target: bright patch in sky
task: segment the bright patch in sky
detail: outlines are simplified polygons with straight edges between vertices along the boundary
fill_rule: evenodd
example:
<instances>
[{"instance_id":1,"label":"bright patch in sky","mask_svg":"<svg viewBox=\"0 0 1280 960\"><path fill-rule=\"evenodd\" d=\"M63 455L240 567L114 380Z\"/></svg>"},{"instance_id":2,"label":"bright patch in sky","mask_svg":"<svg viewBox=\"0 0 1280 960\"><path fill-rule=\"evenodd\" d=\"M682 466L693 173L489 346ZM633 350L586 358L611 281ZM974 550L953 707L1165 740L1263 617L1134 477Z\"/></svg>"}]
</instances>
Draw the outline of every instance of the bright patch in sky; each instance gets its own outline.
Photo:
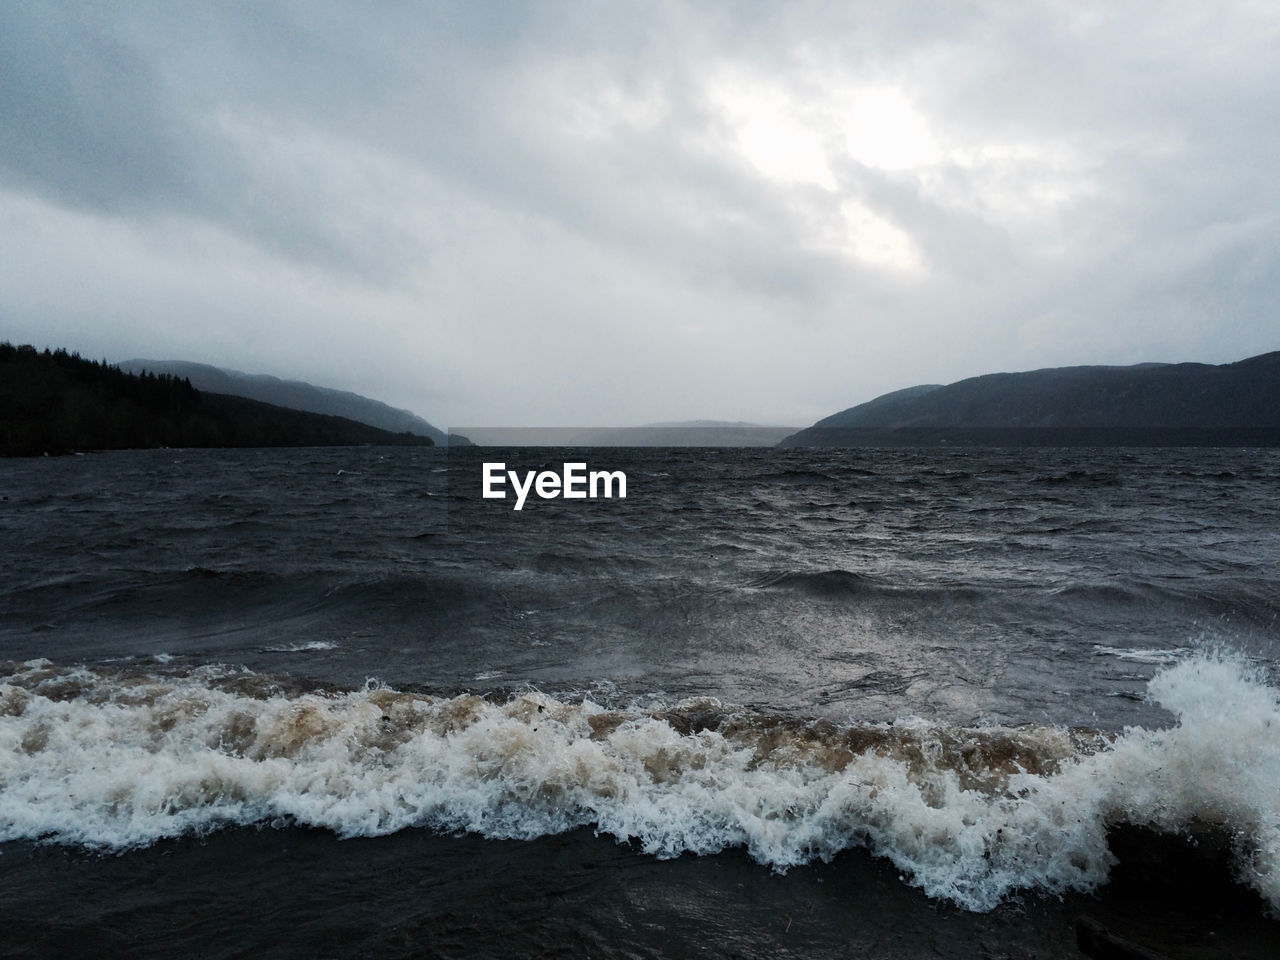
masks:
<instances>
[{"instance_id":1,"label":"bright patch in sky","mask_svg":"<svg viewBox=\"0 0 1280 960\"><path fill-rule=\"evenodd\" d=\"M834 192L839 187L828 161L828 150L818 117L780 89L737 76L730 75L712 87L711 99L722 114L731 131L730 146L766 178L786 184L812 184Z\"/></svg>"},{"instance_id":2,"label":"bright patch in sky","mask_svg":"<svg viewBox=\"0 0 1280 960\"><path fill-rule=\"evenodd\" d=\"M815 186L833 194L825 209L815 213L810 231L817 247L835 251L871 267L911 272L924 266L919 249L907 231L875 211L857 196L852 182L842 182L835 171L843 164L854 163L884 171L910 170L940 162L944 157L925 121L902 93L891 89L845 87L824 89L819 97L805 97L734 71L724 73L710 89L710 99L719 111L730 134L726 145L766 179L782 187Z\"/></svg>"},{"instance_id":3,"label":"bright patch in sky","mask_svg":"<svg viewBox=\"0 0 1280 960\"><path fill-rule=\"evenodd\" d=\"M846 160L884 171L910 170L939 163L946 157L926 121L902 92L891 88L846 86L822 88L819 92L791 93L779 85L772 85L728 71L711 87L710 98L732 131L731 145L763 175L784 183L809 183L834 191L840 186L832 165Z\"/></svg>"},{"instance_id":4,"label":"bright patch in sky","mask_svg":"<svg viewBox=\"0 0 1280 960\"><path fill-rule=\"evenodd\" d=\"M898 90L872 88L851 92L833 104L829 114L842 133L846 149L852 158L867 166L890 171L914 169L939 163L944 156L924 117L916 111L908 99Z\"/></svg>"},{"instance_id":5,"label":"bright patch in sky","mask_svg":"<svg viewBox=\"0 0 1280 960\"><path fill-rule=\"evenodd\" d=\"M869 265L903 271L916 271L924 268L923 260L917 246L909 234L856 199L850 198L841 203L840 210L844 228L844 238L840 246L844 252Z\"/></svg>"}]
</instances>

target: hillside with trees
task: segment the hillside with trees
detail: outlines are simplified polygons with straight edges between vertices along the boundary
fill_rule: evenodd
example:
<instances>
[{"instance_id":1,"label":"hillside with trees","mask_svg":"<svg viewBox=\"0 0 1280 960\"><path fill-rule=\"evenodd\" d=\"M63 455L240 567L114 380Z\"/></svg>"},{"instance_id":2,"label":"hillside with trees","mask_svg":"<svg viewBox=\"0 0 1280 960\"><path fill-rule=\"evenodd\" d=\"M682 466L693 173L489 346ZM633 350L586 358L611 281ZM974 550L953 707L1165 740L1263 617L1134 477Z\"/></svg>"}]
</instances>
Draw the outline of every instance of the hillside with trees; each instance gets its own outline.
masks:
<instances>
[{"instance_id":1,"label":"hillside with trees","mask_svg":"<svg viewBox=\"0 0 1280 960\"><path fill-rule=\"evenodd\" d=\"M451 437L411 411L395 408L376 400L355 393L318 386L302 381L281 379L272 375L250 374L201 363L134 359L121 362L119 366L127 372L149 371L159 374L164 373L187 379L200 391L242 397L290 409L342 417L395 433L407 432L429 437L437 444L461 443L456 435Z\"/></svg>"},{"instance_id":2,"label":"hillside with trees","mask_svg":"<svg viewBox=\"0 0 1280 960\"><path fill-rule=\"evenodd\" d=\"M429 438L383 430L342 418L293 410L241 398L200 392L186 379L166 374L125 372L105 361L91 361L62 349L38 351L34 346L0 343L0 456L35 456L87 450L169 447L243 447L384 444L433 445Z\"/></svg>"}]
</instances>

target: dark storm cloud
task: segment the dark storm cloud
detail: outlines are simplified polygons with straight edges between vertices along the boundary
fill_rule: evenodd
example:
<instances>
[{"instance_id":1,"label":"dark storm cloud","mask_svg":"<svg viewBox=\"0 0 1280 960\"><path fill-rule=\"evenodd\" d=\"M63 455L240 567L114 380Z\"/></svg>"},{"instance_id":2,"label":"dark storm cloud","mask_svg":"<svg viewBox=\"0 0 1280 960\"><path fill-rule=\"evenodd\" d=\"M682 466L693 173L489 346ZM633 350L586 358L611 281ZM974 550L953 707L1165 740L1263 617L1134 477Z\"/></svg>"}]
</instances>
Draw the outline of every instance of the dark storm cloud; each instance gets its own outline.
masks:
<instances>
[{"instance_id":1,"label":"dark storm cloud","mask_svg":"<svg viewBox=\"0 0 1280 960\"><path fill-rule=\"evenodd\" d=\"M187 143L191 136L153 67L118 37L88 8L77 12L70 7L14 3L0 9L0 158L6 177L65 203L84 205L110 211L170 203L189 189Z\"/></svg>"},{"instance_id":2,"label":"dark storm cloud","mask_svg":"<svg viewBox=\"0 0 1280 960\"><path fill-rule=\"evenodd\" d=\"M4 77L8 113L2 162L25 185L59 202L124 213L167 212L207 219L292 256L320 257L324 267L368 270L404 255L390 236L371 246L368 233L352 230L342 196L316 195L319 178L332 175L302 151L365 149L425 169L493 205L548 217L598 239L682 264L680 268L777 293L799 293L821 282L822 267L786 247L796 228L784 205L775 204L752 181L710 156L691 154L679 137L696 136L709 121L686 73L692 65L667 59L661 34L594 17L533 18L472 4L437 5L423 18L415 8L386 9L375 23L343 6L250 4L192 11L165 5L104 11L100 8L9 8L4 33L17 48ZM658 134L619 130L609 143L589 152L545 127L559 108L524 88L522 74L586 43L622 59L621 86L633 77L656 76L673 108ZM731 228L703 221L685 203L691 201L749 213Z\"/></svg>"},{"instance_id":3,"label":"dark storm cloud","mask_svg":"<svg viewBox=\"0 0 1280 960\"><path fill-rule=\"evenodd\" d=\"M318 260L329 269L376 270L368 234L353 233L336 198L315 194L315 173L293 156L272 153L273 145L311 131L343 131L374 112L381 93L398 85L399 79L377 54L377 37L367 37L363 26L325 13L321 5L291 9L267 4L221 5L213 9L170 5L112 7L94 4L40 5L13 4L0 10L0 121L0 161L10 181L58 203L119 215L175 214L214 223L279 253Z\"/></svg>"}]
</instances>

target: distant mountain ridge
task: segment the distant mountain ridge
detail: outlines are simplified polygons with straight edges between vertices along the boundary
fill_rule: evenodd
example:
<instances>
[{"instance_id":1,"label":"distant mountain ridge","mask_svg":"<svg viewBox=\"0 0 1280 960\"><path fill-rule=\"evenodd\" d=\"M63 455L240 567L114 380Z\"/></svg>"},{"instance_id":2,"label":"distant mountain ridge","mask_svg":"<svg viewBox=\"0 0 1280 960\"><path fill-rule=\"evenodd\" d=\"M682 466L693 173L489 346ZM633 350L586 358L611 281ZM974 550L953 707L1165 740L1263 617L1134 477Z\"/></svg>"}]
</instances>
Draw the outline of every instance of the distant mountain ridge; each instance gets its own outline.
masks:
<instances>
[{"instance_id":1,"label":"distant mountain ridge","mask_svg":"<svg viewBox=\"0 0 1280 960\"><path fill-rule=\"evenodd\" d=\"M675 421L660 421L641 424L639 428L645 429L658 428L699 429L769 429L795 429L784 425L774 424L764 424L746 421L732 421L708 419L694 419Z\"/></svg>"},{"instance_id":2,"label":"distant mountain ridge","mask_svg":"<svg viewBox=\"0 0 1280 960\"><path fill-rule=\"evenodd\" d=\"M118 364L123 371L137 373L145 371L188 379L197 390L246 398L290 409L341 417L394 433L410 433L431 438L434 443L443 445L451 441L448 436L429 422L413 413L352 392L317 386L303 381L287 380L264 374L250 374L196 362L132 359Z\"/></svg>"},{"instance_id":3,"label":"distant mountain ridge","mask_svg":"<svg viewBox=\"0 0 1280 960\"><path fill-rule=\"evenodd\" d=\"M1147 363L1130 366L1080 366L983 375L947 385L922 385L886 394L828 417L782 441L783 446L932 445L939 444L1052 445L1280 445L1280 355L1280 350L1224 365Z\"/></svg>"},{"instance_id":4,"label":"distant mountain ridge","mask_svg":"<svg viewBox=\"0 0 1280 960\"><path fill-rule=\"evenodd\" d=\"M613 447L771 447L796 431L794 427L761 425L752 423L703 420L656 423L633 427L502 428L466 427L465 431L474 443L484 446Z\"/></svg>"}]
</instances>

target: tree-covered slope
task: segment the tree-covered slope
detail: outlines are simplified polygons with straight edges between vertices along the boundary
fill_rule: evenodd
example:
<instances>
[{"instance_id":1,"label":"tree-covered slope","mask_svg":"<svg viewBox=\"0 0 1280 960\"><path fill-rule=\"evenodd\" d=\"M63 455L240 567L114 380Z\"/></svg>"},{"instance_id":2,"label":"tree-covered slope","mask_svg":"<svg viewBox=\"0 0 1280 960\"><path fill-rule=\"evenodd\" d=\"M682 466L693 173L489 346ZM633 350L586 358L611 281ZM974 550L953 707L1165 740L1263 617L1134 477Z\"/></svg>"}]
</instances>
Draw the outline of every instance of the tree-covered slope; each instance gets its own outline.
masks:
<instances>
[{"instance_id":1,"label":"tree-covered slope","mask_svg":"<svg viewBox=\"0 0 1280 960\"><path fill-rule=\"evenodd\" d=\"M407 432L429 437L436 443L447 443L447 435L427 421L413 413L352 392L317 386L303 381L285 380L270 375L250 374L189 361L159 361L134 359L120 363L122 369L132 372L143 370L169 374L187 379L199 390L243 397L286 408L342 417L396 433Z\"/></svg>"},{"instance_id":2,"label":"tree-covered slope","mask_svg":"<svg viewBox=\"0 0 1280 960\"><path fill-rule=\"evenodd\" d=\"M31 456L83 450L163 447L238 447L372 444L432 444L428 438L388 432L346 419L291 410L242 398L198 392L187 380L165 374L129 374L107 363L87 360L65 350L49 351L4 343L0 345L0 456Z\"/></svg>"}]
</instances>

